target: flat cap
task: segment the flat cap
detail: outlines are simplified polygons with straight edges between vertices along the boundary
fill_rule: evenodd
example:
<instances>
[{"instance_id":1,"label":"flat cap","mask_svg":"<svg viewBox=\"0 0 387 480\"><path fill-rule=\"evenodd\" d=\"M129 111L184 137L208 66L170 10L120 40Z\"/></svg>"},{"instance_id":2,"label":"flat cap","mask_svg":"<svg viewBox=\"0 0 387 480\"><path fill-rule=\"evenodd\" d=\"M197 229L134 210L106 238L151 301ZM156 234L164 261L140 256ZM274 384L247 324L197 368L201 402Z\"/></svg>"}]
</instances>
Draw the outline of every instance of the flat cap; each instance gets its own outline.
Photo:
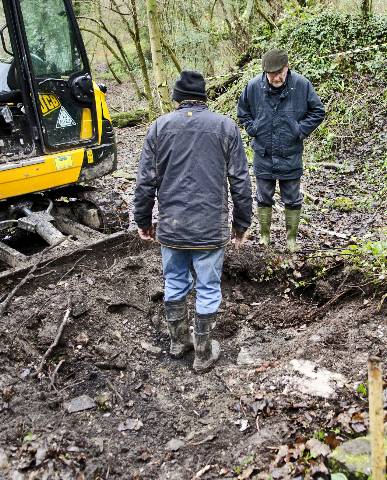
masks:
<instances>
[{"instance_id":1,"label":"flat cap","mask_svg":"<svg viewBox=\"0 0 387 480\"><path fill-rule=\"evenodd\" d=\"M271 49L265 53L262 59L262 67L264 72L275 72L280 70L284 67L288 65L288 56L286 50L276 49Z\"/></svg>"}]
</instances>

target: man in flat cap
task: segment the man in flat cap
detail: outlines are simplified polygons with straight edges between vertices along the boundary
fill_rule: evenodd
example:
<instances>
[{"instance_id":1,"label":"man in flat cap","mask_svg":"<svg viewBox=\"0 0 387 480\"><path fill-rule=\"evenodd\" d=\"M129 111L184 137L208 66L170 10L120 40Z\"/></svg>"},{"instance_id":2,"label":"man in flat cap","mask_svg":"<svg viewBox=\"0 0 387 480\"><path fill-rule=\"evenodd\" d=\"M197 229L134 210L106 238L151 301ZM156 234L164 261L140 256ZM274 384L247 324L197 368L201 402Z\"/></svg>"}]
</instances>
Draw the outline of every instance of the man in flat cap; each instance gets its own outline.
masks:
<instances>
[{"instance_id":1,"label":"man in flat cap","mask_svg":"<svg viewBox=\"0 0 387 480\"><path fill-rule=\"evenodd\" d=\"M158 212L157 239L161 245L161 250L165 288L164 297L166 318L170 336L170 355L176 359L195 347L194 371L202 372L212 367L219 357L220 348L218 342L212 339L212 329L221 300L221 278L225 246L230 240L228 205L229 191L233 202L232 235L237 246L243 241L245 232L251 224L252 208L251 186L247 160L238 126L231 118L209 111L206 101L205 80L199 72L183 71L174 86L173 97L178 107L175 111L159 117L151 126L146 137L139 165L134 204L134 216L140 237L145 240L153 240L152 212L156 195L158 200ZM188 320L187 295L194 286L196 290L196 310L192 343ZM195 283L191 274L191 267L195 273Z\"/></svg>"},{"instance_id":2,"label":"man in flat cap","mask_svg":"<svg viewBox=\"0 0 387 480\"><path fill-rule=\"evenodd\" d=\"M291 253L298 249L296 241L303 197L300 191L300 181L303 171L302 158L303 142L322 122L325 114L323 105L309 80L289 68L288 55L284 50L272 49L265 53L262 62L263 72L249 82L239 99L237 115L252 140L252 147L254 151L254 173L256 177L258 210L260 229L260 242L267 247L270 242L270 231L276 181L279 181L281 199L285 206L285 217L287 237L287 248Z\"/></svg>"}]
</instances>

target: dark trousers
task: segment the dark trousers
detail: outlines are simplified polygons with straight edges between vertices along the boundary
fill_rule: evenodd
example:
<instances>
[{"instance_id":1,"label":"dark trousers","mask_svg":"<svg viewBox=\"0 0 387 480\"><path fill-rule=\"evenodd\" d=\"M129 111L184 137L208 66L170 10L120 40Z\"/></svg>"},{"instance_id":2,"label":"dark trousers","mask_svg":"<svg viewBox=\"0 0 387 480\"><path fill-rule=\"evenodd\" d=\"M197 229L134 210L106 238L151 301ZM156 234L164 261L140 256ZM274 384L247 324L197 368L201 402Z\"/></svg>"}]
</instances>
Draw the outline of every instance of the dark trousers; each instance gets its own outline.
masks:
<instances>
[{"instance_id":1,"label":"dark trousers","mask_svg":"<svg viewBox=\"0 0 387 480\"><path fill-rule=\"evenodd\" d=\"M285 206L285 208L292 209L300 209L302 205L303 197L300 191L300 179L294 179L290 180L278 180L279 184L281 199ZM259 207L266 207L274 205L274 196L276 184L276 180L268 179L256 178L257 190L257 201Z\"/></svg>"}]
</instances>

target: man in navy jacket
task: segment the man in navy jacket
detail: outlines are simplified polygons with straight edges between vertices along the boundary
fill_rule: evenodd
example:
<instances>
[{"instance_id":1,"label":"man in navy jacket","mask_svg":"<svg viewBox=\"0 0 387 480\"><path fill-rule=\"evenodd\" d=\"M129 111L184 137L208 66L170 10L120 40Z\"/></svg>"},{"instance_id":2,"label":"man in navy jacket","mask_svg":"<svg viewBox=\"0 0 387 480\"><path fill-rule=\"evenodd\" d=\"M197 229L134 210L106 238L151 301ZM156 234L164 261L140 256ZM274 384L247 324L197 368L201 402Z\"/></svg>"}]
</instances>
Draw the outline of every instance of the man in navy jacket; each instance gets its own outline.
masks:
<instances>
[{"instance_id":1,"label":"man in navy jacket","mask_svg":"<svg viewBox=\"0 0 387 480\"><path fill-rule=\"evenodd\" d=\"M206 103L205 80L199 72L183 71L174 88L173 99L179 104L175 111L159 117L151 126L146 137L139 165L134 204L134 215L140 237L145 240L153 239L152 212L156 195L158 200L158 214L157 239L161 245L165 291L164 295L166 316L171 340L170 353L173 357L179 357L192 347L189 329L186 297L194 285L190 269L192 264L196 277L196 313L194 325L195 371L205 371L219 358L220 348L218 342L211 340L211 330L222 298L220 285L225 245L230 241L228 198L230 190L233 205L232 234L237 245L241 243L251 222L252 210L251 186L247 161L238 127L230 118L209 111Z\"/></svg>"},{"instance_id":2,"label":"man in navy jacket","mask_svg":"<svg viewBox=\"0 0 387 480\"><path fill-rule=\"evenodd\" d=\"M287 52L273 48L263 56L263 72L248 83L239 99L237 115L252 140L252 147L254 151L254 173L256 177L258 210L261 243L267 246L270 242L270 231L274 191L278 179L280 188L281 198L285 206L285 214L287 237L287 248L292 252L297 250L296 240L302 204L302 196L300 192L300 181L303 171L302 161L303 141L317 128L324 118L324 108L310 81L301 75L289 69Z\"/></svg>"}]
</instances>

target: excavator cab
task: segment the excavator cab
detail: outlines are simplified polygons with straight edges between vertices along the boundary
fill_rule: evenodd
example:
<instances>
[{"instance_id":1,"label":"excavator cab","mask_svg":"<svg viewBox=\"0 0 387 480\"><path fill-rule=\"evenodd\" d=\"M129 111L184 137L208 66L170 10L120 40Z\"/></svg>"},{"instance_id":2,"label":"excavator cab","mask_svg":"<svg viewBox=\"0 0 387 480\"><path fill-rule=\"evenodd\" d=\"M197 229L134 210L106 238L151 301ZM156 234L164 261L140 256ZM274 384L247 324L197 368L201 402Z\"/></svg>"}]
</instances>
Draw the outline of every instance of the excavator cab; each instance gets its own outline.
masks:
<instances>
[{"instance_id":1,"label":"excavator cab","mask_svg":"<svg viewBox=\"0 0 387 480\"><path fill-rule=\"evenodd\" d=\"M93 202L90 192L84 186L90 181L101 177L116 169L116 148L114 132L105 97L106 87L94 83L82 38L70 0L0 0L0 255L0 259L10 262L10 255L2 253L7 243L1 235L11 227L26 229L25 217L40 213L40 227L29 225L29 231L40 232L45 211L48 230L58 222L55 216L55 199L70 189L72 198L79 201L74 203L72 210L73 217L92 227L101 228L103 223L102 215L98 206L87 210ZM47 235L43 238L50 244L58 243L59 235ZM83 200L78 198L79 191L83 194Z\"/></svg>"}]
</instances>

